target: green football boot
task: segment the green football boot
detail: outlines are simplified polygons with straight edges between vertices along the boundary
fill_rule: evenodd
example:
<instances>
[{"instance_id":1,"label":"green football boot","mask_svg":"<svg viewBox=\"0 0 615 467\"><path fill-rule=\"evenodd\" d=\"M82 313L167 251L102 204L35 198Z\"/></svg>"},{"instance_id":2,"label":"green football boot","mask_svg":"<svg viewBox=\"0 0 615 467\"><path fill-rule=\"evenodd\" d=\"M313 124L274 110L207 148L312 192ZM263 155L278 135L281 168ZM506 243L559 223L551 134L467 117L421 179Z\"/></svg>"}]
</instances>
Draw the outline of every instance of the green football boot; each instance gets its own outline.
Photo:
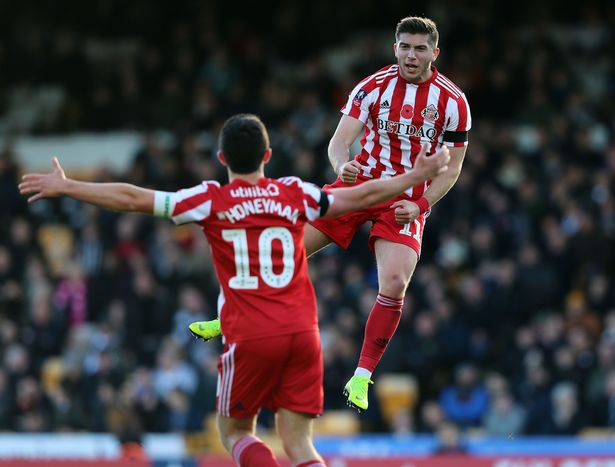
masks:
<instances>
[{"instance_id":1,"label":"green football boot","mask_svg":"<svg viewBox=\"0 0 615 467\"><path fill-rule=\"evenodd\" d=\"M218 337L222 335L220 323L220 319L216 319L209 321L202 321L194 322L189 325L189 330L195 337L208 341L213 338Z\"/></svg>"},{"instance_id":2,"label":"green football boot","mask_svg":"<svg viewBox=\"0 0 615 467\"><path fill-rule=\"evenodd\" d=\"M347 405L357 409L360 413L368 409L368 390L369 384L373 384L373 383L368 376L353 376L346 384L344 388L343 394L347 399Z\"/></svg>"}]
</instances>

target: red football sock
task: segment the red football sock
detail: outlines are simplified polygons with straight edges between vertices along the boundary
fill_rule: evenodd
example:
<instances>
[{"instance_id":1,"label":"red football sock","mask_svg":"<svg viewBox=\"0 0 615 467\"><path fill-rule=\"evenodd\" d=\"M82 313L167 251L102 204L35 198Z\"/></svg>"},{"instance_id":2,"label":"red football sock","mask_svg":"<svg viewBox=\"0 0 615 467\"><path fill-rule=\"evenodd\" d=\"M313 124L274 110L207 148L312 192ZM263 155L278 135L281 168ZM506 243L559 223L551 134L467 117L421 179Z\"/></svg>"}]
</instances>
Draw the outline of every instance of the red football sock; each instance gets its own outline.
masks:
<instances>
[{"instance_id":1,"label":"red football sock","mask_svg":"<svg viewBox=\"0 0 615 467\"><path fill-rule=\"evenodd\" d=\"M319 460L311 460L297 465L296 467L326 467L326 466L323 461Z\"/></svg>"},{"instance_id":2,"label":"red football sock","mask_svg":"<svg viewBox=\"0 0 615 467\"><path fill-rule=\"evenodd\" d=\"M400 321L403 302L403 298L392 298L378 293L376 301L371 311L366 324L364 340L358 365L358 367L366 369L373 372L380 360L390 340L393 336Z\"/></svg>"},{"instance_id":3,"label":"red football sock","mask_svg":"<svg viewBox=\"0 0 615 467\"><path fill-rule=\"evenodd\" d=\"M244 467L279 467L279 465L275 459L274 455L270 448L257 437L250 435L246 435L239 439L234 445L232 449L232 456L237 466Z\"/></svg>"}]
</instances>

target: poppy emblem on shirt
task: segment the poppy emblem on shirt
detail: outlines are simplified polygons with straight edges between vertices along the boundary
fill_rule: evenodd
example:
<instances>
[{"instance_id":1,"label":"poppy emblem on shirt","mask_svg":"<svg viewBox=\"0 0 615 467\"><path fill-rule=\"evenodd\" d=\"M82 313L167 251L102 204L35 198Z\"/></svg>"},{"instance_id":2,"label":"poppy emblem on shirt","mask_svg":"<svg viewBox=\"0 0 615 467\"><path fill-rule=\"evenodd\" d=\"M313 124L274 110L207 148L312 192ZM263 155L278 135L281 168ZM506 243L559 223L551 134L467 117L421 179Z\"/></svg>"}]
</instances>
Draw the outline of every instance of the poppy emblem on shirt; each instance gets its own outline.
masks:
<instances>
[{"instance_id":1,"label":"poppy emblem on shirt","mask_svg":"<svg viewBox=\"0 0 615 467\"><path fill-rule=\"evenodd\" d=\"M436 108L432 103L428 107L422 110L421 114L424 118L426 121L433 122L438 119L439 115L439 114Z\"/></svg>"},{"instance_id":2,"label":"poppy emblem on shirt","mask_svg":"<svg viewBox=\"0 0 615 467\"><path fill-rule=\"evenodd\" d=\"M367 92L363 89L360 89L356 94L353 99L353 104L356 106L360 106L363 99L367 96Z\"/></svg>"},{"instance_id":3,"label":"poppy emblem on shirt","mask_svg":"<svg viewBox=\"0 0 615 467\"><path fill-rule=\"evenodd\" d=\"M409 104L404 104L401 109L401 116L406 119L411 119L413 115L413 106Z\"/></svg>"}]
</instances>

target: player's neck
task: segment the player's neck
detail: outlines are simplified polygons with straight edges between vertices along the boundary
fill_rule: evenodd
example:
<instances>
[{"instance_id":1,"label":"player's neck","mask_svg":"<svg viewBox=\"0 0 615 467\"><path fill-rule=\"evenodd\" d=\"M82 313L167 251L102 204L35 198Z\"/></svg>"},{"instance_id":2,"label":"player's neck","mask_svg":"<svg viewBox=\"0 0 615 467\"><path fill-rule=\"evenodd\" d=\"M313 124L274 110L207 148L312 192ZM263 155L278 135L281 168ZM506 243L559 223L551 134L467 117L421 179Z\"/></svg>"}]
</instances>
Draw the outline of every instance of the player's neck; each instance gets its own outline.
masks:
<instances>
[{"instance_id":1,"label":"player's neck","mask_svg":"<svg viewBox=\"0 0 615 467\"><path fill-rule=\"evenodd\" d=\"M420 84L430 80L433 75L433 72L430 67L426 72L410 82L413 84L419 85Z\"/></svg>"},{"instance_id":2,"label":"player's neck","mask_svg":"<svg viewBox=\"0 0 615 467\"><path fill-rule=\"evenodd\" d=\"M402 77L406 82L417 85L421 85L420 84L428 81L433 77L434 73L434 67L430 66L426 71L425 73L419 76L414 79L408 79L402 76Z\"/></svg>"},{"instance_id":3,"label":"player's neck","mask_svg":"<svg viewBox=\"0 0 615 467\"><path fill-rule=\"evenodd\" d=\"M255 185L260 179L265 177L263 170L258 170L254 172L247 174L238 174L228 170L228 175L230 183L231 182L238 179L249 183Z\"/></svg>"},{"instance_id":4,"label":"player's neck","mask_svg":"<svg viewBox=\"0 0 615 467\"><path fill-rule=\"evenodd\" d=\"M428 69L425 74L419 77L419 81L416 83L419 84L428 81L431 79L434 73L431 67Z\"/></svg>"}]
</instances>

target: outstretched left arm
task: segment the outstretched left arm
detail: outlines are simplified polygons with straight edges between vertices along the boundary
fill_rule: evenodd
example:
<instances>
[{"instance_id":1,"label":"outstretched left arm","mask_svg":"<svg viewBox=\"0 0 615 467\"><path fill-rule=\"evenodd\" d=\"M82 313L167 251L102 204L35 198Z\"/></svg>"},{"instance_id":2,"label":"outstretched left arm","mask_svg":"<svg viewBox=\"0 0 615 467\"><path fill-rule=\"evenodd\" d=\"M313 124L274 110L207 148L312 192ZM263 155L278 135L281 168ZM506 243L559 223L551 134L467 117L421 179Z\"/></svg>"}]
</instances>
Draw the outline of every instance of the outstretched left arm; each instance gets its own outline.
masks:
<instances>
[{"instance_id":1,"label":"outstretched left arm","mask_svg":"<svg viewBox=\"0 0 615 467\"><path fill-rule=\"evenodd\" d=\"M152 215L154 210L155 191L124 183L91 183L74 180L66 177L58 160L55 156L52 160L53 172L45 174L27 174L22 177L22 181L19 185L19 190L22 195L35 193L27 199L29 203L34 202L40 199L52 197L66 196L105 208L118 211L146 213Z\"/></svg>"}]
</instances>

